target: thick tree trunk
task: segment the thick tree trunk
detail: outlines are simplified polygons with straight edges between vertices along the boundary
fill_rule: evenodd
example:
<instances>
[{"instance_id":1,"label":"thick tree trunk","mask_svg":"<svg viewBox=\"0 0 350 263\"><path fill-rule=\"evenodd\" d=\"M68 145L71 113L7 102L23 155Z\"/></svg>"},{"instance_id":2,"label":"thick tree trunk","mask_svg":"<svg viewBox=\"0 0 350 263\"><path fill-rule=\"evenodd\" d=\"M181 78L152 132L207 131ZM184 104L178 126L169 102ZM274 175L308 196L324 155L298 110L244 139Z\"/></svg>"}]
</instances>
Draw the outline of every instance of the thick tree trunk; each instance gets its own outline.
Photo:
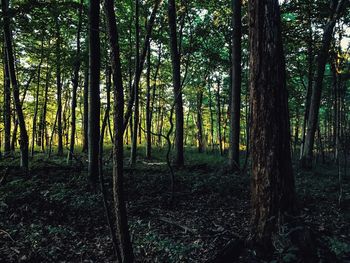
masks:
<instances>
[{"instance_id":1,"label":"thick tree trunk","mask_svg":"<svg viewBox=\"0 0 350 263\"><path fill-rule=\"evenodd\" d=\"M209 101L209 105L210 123L210 138L212 151L214 151L215 147L214 142L214 122L213 109L213 102L211 88L211 83L208 84Z\"/></svg>"},{"instance_id":2,"label":"thick tree trunk","mask_svg":"<svg viewBox=\"0 0 350 263\"><path fill-rule=\"evenodd\" d=\"M89 66L90 70L89 77L89 94L88 117L88 168L90 181L94 186L97 182L99 169L98 166L100 127L100 91L99 87L100 81L100 35L99 37L100 4L100 0L90 0L89 5Z\"/></svg>"},{"instance_id":3,"label":"thick tree trunk","mask_svg":"<svg viewBox=\"0 0 350 263\"><path fill-rule=\"evenodd\" d=\"M72 159L74 151L75 140L76 128L76 114L77 96L77 92L79 81L79 77L80 63L81 65L80 58L80 37L82 21L82 14L83 0L81 0L80 4L78 17L77 38L77 51L75 60L74 71L74 76L72 81L73 83L72 98L71 111L71 126L70 143L70 147L68 155L68 162L72 161Z\"/></svg>"},{"instance_id":4,"label":"thick tree trunk","mask_svg":"<svg viewBox=\"0 0 350 263\"><path fill-rule=\"evenodd\" d=\"M232 25L233 29L232 38L232 79L231 88L230 111L230 136L229 159L229 165L231 169L235 170L239 170L240 167L239 160L240 118L241 94L241 39L242 35L241 30L241 12L242 0L232 0L232 6L233 12Z\"/></svg>"},{"instance_id":5,"label":"thick tree trunk","mask_svg":"<svg viewBox=\"0 0 350 263\"><path fill-rule=\"evenodd\" d=\"M175 156L175 165L180 166L184 166L184 158L183 135L183 125L184 121L183 106L181 86L180 63L180 56L179 52L177 36L176 15L176 9L175 0L168 0L168 17L169 29L170 47L172 64L173 80L173 87L175 108L176 122L175 143L175 147L176 151Z\"/></svg>"},{"instance_id":6,"label":"thick tree trunk","mask_svg":"<svg viewBox=\"0 0 350 263\"><path fill-rule=\"evenodd\" d=\"M8 12L9 11L8 0L2 0L3 22L4 34L5 38L7 59L10 79L12 85L12 89L14 104L16 109L17 117L20 129L20 137L21 165L22 169L23 167L27 172L29 163L28 158L28 136L24 117L21 103L19 97L19 89L16 77L12 43L12 33L10 27L10 18Z\"/></svg>"},{"instance_id":7,"label":"thick tree trunk","mask_svg":"<svg viewBox=\"0 0 350 263\"><path fill-rule=\"evenodd\" d=\"M285 63L282 43L280 13L279 5L277 0L249 0L249 17L250 33L249 37L250 51L250 101L252 109L252 115L250 136L251 146L252 174L252 239L267 249L272 249L272 236L277 233L279 224L283 224L286 219L285 215L293 212L295 205L295 190L291 159L290 142L290 131L288 107L286 83Z\"/></svg>"},{"instance_id":8,"label":"thick tree trunk","mask_svg":"<svg viewBox=\"0 0 350 263\"><path fill-rule=\"evenodd\" d=\"M104 3L107 20L107 24L111 54L111 59L113 78L114 106L114 137L113 160L113 190L115 214L117 227L117 235L119 243L120 254L119 258L119 262L124 263L130 263L134 262L133 251L129 232L126 207L125 203L124 190L123 161L124 154L123 149L124 119L124 96L121 67L119 43L119 39L115 16L113 2L113 0L105 0Z\"/></svg>"},{"instance_id":9,"label":"thick tree trunk","mask_svg":"<svg viewBox=\"0 0 350 263\"><path fill-rule=\"evenodd\" d=\"M336 7L332 13L324 29L321 48L318 53L317 60L317 66L313 84L310 105L309 109L307 125L307 129L303 154L301 158L301 166L304 168L310 169L312 166L313 149L315 137L316 129L317 131L319 109L320 107L322 88L322 84L324 76L325 67L329 53L329 49L332 38L334 28L337 20L340 14L343 10L348 4L347 0L341 0Z\"/></svg>"},{"instance_id":10,"label":"thick tree trunk","mask_svg":"<svg viewBox=\"0 0 350 263\"><path fill-rule=\"evenodd\" d=\"M11 85L9 72L7 55L5 45L4 47L4 110L4 154L6 155L10 153L11 151L11 89L10 85Z\"/></svg>"}]
</instances>

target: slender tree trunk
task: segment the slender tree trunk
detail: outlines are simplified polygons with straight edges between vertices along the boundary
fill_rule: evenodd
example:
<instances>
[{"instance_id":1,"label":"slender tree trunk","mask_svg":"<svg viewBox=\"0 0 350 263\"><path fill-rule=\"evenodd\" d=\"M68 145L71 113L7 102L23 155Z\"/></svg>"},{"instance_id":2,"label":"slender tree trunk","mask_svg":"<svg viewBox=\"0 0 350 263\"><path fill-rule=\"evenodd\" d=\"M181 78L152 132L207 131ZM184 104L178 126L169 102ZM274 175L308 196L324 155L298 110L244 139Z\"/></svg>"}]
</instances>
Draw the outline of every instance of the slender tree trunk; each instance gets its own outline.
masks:
<instances>
[{"instance_id":1,"label":"slender tree trunk","mask_svg":"<svg viewBox=\"0 0 350 263\"><path fill-rule=\"evenodd\" d=\"M70 143L70 147L68 155L68 162L71 162L73 157L75 141L76 127L76 114L77 96L77 92L79 81L79 73L81 61L80 60L80 37L82 21L82 14L83 0L81 0L80 3L78 18L77 37L77 51L75 60L74 71L74 76L72 81L73 83L72 98L71 111L71 126Z\"/></svg>"},{"instance_id":2,"label":"slender tree trunk","mask_svg":"<svg viewBox=\"0 0 350 263\"><path fill-rule=\"evenodd\" d=\"M218 80L217 87L216 100L217 98L217 126L218 132L217 130L218 137L218 141L220 153L221 157L223 154L222 140L221 125L221 106L220 89L220 80Z\"/></svg>"},{"instance_id":3,"label":"slender tree trunk","mask_svg":"<svg viewBox=\"0 0 350 263\"><path fill-rule=\"evenodd\" d=\"M43 45L44 47L44 32L42 32L41 51L41 58L38 66L37 79L37 87L35 99L35 104L32 130L31 152L31 154L32 158L34 155L35 142L37 127L37 119L39 104L40 83L41 73L41 68L43 60L44 52Z\"/></svg>"},{"instance_id":4,"label":"slender tree trunk","mask_svg":"<svg viewBox=\"0 0 350 263\"><path fill-rule=\"evenodd\" d=\"M133 165L136 163L137 151L137 138L138 134L139 118L139 87L140 75L136 73L135 78L135 82L133 86L134 90L135 98L134 115L132 139L131 156L130 160L130 164ZM135 0L135 28L136 48L135 53L136 51L135 57L136 55L135 66L135 72L139 72L140 62L140 35L139 30L140 32L139 19L139 0Z\"/></svg>"},{"instance_id":5,"label":"slender tree trunk","mask_svg":"<svg viewBox=\"0 0 350 263\"><path fill-rule=\"evenodd\" d=\"M11 84L9 72L7 55L5 45L4 47L4 110L4 154L6 155L10 153L11 151L11 88L10 86Z\"/></svg>"},{"instance_id":6,"label":"slender tree trunk","mask_svg":"<svg viewBox=\"0 0 350 263\"><path fill-rule=\"evenodd\" d=\"M58 155L63 155L63 147L62 126L62 93L61 72L61 39L59 22L58 17L55 17L56 35L56 72L57 94L57 106L58 110L57 121L57 125L58 145L58 149L57 151Z\"/></svg>"},{"instance_id":7,"label":"slender tree trunk","mask_svg":"<svg viewBox=\"0 0 350 263\"><path fill-rule=\"evenodd\" d=\"M83 100L83 144L82 151L84 152L88 152L88 110L89 100L88 96L89 84L89 65L85 65L84 81Z\"/></svg>"},{"instance_id":8,"label":"slender tree trunk","mask_svg":"<svg viewBox=\"0 0 350 263\"><path fill-rule=\"evenodd\" d=\"M119 243L120 253L120 257L119 262L124 263L130 263L134 262L134 256L129 232L126 207L125 203L124 190L123 160L124 156L123 147L123 136L125 127L124 124L124 95L120 56L119 39L114 10L113 0L105 0L104 3L107 20L107 24L111 54L111 59L113 78L114 106L114 137L113 160L113 191L115 210L117 235Z\"/></svg>"},{"instance_id":9,"label":"slender tree trunk","mask_svg":"<svg viewBox=\"0 0 350 263\"><path fill-rule=\"evenodd\" d=\"M241 29L241 12L242 0L232 0L232 6L233 12L232 25L233 29L232 38L232 79L231 88L230 111L230 136L229 159L229 165L231 169L236 170L240 170L239 157L240 126L240 117L241 95L241 40L242 36Z\"/></svg>"},{"instance_id":10,"label":"slender tree trunk","mask_svg":"<svg viewBox=\"0 0 350 263\"><path fill-rule=\"evenodd\" d=\"M311 14L312 11L310 7L308 10L308 28L309 26L308 35L308 46L307 50L308 56L308 79L307 92L305 100L305 108L303 124L302 133L302 142L300 152L300 158L302 158L302 155L304 150L306 131L306 127L308 119L309 110L311 97L313 83L314 63L314 59L313 38L313 32Z\"/></svg>"},{"instance_id":11,"label":"slender tree trunk","mask_svg":"<svg viewBox=\"0 0 350 263\"><path fill-rule=\"evenodd\" d=\"M41 116L40 125L41 148L42 152L45 152L45 146L48 145L47 137L47 133L46 116L47 112L48 92L50 82L51 72L51 71L52 70L47 67L46 80L44 95L44 102Z\"/></svg>"},{"instance_id":12,"label":"slender tree trunk","mask_svg":"<svg viewBox=\"0 0 350 263\"><path fill-rule=\"evenodd\" d=\"M182 94L181 87L180 62L180 56L179 52L177 36L176 15L176 9L175 0L168 0L168 17L169 29L170 47L172 64L173 80L174 101L175 105L176 124L175 141L175 147L176 151L175 156L175 164L178 166L184 166L184 158L183 135L183 125L184 121L183 108Z\"/></svg>"},{"instance_id":13,"label":"slender tree trunk","mask_svg":"<svg viewBox=\"0 0 350 263\"><path fill-rule=\"evenodd\" d=\"M90 0L89 3L89 66L90 70L89 77L89 94L88 117L88 169L90 182L95 186L97 182L99 169L98 167L99 161L99 156L100 118L100 91L99 87L100 81L100 35L99 37L100 4L100 0Z\"/></svg>"},{"instance_id":14,"label":"slender tree trunk","mask_svg":"<svg viewBox=\"0 0 350 263\"><path fill-rule=\"evenodd\" d=\"M8 0L2 0L3 24L4 34L5 38L7 59L10 79L12 87L13 98L16 110L19 125L20 129L20 143L21 159L20 164L27 172L29 163L28 157L28 136L24 117L21 103L19 97L19 89L15 72L15 63L13 54L12 39L12 33L10 27L10 18L8 13L9 9L9 5Z\"/></svg>"},{"instance_id":15,"label":"slender tree trunk","mask_svg":"<svg viewBox=\"0 0 350 263\"><path fill-rule=\"evenodd\" d=\"M250 51L250 101L252 108L252 115L250 136L251 146L252 174L252 229L251 236L254 241L265 248L266 252L272 249L272 236L278 233L278 226L287 220L286 214L293 213L295 205L295 191L290 148L290 131L286 82L285 61L284 57L281 31L280 8L277 0L263 0L257 1L249 0L249 17L250 33L249 37Z\"/></svg>"},{"instance_id":16,"label":"slender tree trunk","mask_svg":"<svg viewBox=\"0 0 350 263\"><path fill-rule=\"evenodd\" d=\"M214 119L212 106L213 102L211 90L211 85L209 82L208 86L209 100L209 104L210 122L210 134L211 146L213 152L215 147L214 144Z\"/></svg>"},{"instance_id":17,"label":"slender tree trunk","mask_svg":"<svg viewBox=\"0 0 350 263\"><path fill-rule=\"evenodd\" d=\"M151 133L152 124L151 121L152 112L151 103L151 88L150 81L151 61L151 49L149 44L147 59L147 69L146 78L147 82L146 101L146 158L151 159L152 157L152 145L151 138L152 140Z\"/></svg>"},{"instance_id":18,"label":"slender tree trunk","mask_svg":"<svg viewBox=\"0 0 350 263\"><path fill-rule=\"evenodd\" d=\"M322 43L321 47L318 53L317 60L317 66L313 85L310 105L307 124L307 129L303 154L301 160L301 164L303 168L311 169L312 165L313 149L316 130L317 130L318 118L319 111L321 99L322 85L324 74L326 62L328 57L330 44L332 39L333 31L334 27L339 16L348 3L347 0L340 0L337 6L334 10L327 23L324 29Z\"/></svg>"},{"instance_id":19,"label":"slender tree trunk","mask_svg":"<svg viewBox=\"0 0 350 263\"><path fill-rule=\"evenodd\" d=\"M197 132L198 148L198 152L201 153L203 152L203 147L204 149L203 142L203 132L202 113L202 107L203 95L203 91L201 90L200 89L197 93L197 119L196 123L197 127Z\"/></svg>"}]
</instances>

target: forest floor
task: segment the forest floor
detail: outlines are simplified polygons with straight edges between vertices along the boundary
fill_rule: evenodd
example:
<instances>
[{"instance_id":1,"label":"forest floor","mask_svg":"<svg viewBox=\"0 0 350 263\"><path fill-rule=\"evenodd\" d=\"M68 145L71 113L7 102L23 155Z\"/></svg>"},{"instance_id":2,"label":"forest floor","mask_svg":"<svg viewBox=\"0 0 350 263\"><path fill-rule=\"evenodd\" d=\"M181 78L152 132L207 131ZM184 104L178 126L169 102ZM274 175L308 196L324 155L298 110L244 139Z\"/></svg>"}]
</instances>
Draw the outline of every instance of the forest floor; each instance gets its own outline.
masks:
<instances>
[{"instance_id":1,"label":"forest floor","mask_svg":"<svg viewBox=\"0 0 350 263\"><path fill-rule=\"evenodd\" d=\"M230 240L238 238L245 239L249 233L250 201L250 180L248 174L232 174L226 169L225 158L213 153L198 154L193 150L188 150L186 156L186 166L179 170L175 170L176 182L175 206L169 208L169 172L164 159L164 150L154 149L155 157L151 162L140 157L136 166L131 168L126 165L125 171L128 213L134 250L137 262L206 262L214 257ZM66 164L65 159L53 155L50 160L39 152L31 162L31 176L26 178L17 167L19 158L9 157L0 161L0 180L5 171L8 175L0 186L0 262L113 262L113 252L109 232L105 218L101 194L90 190L87 180L86 165L76 161L71 165ZM349 176L344 178L343 187L344 191L342 208L338 206L339 185L336 166L329 165L319 165L311 172L302 172L295 168L296 185L300 210L300 217L307 226L311 228L324 245L333 262L350 262L350 197ZM274 262L298 262L297 252L291 247L286 245L275 249ZM254 250L246 250L237 262L264 262L256 258ZM111 159L106 154L105 176L111 194ZM329 262L329 258L322 261Z\"/></svg>"}]
</instances>

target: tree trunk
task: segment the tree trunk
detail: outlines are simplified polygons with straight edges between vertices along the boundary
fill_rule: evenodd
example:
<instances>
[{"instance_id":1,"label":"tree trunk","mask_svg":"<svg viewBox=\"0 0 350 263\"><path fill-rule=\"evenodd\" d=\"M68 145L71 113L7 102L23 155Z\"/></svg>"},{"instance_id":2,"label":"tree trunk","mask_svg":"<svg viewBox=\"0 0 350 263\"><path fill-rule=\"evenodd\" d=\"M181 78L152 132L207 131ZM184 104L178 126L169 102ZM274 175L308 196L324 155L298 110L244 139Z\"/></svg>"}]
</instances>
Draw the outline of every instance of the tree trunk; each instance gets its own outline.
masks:
<instances>
[{"instance_id":1,"label":"tree trunk","mask_svg":"<svg viewBox=\"0 0 350 263\"><path fill-rule=\"evenodd\" d=\"M135 81L133 86L135 99L134 114L132 141L131 153L130 164L133 165L136 163L137 151L137 138L138 134L139 116L139 86L140 76L141 75L137 74L135 76ZM139 65L140 67L140 35L139 30L140 32L139 19L139 0L135 0L135 34L136 48L135 53L136 51L135 57L136 55L135 66L135 72L138 73L140 70Z\"/></svg>"},{"instance_id":2,"label":"tree trunk","mask_svg":"<svg viewBox=\"0 0 350 263\"><path fill-rule=\"evenodd\" d=\"M152 111L151 104L151 88L150 81L151 61L151 51L150 44L148 48L147 63L147 69L146 78L147 82L146 101L146 158L151 160L152 156L152 145L151 138L152 140L151 133L151 126L152 128L151 117L152 113L150 112Z\"/></svg>"},{"instance_id":3,"label":"tree trunk","mask_svg":"<svg viewBox=\"0 0 350 263\"><path fill-rule=\"evenodd\" d=\"M98 171L99 141L100 133L99 135L100 127L100 91L99 87L100 69L100 44L99 27L100 13L99 15L100 7L100 0L90 0L89 3L89 65L90 69L89 78L89 88L88 123L88 169L90 182L95 186L98 179Z\"/></svg>"},{"instance_id":4,"label":"tree trunk","mask_svg":"<svg viewBox=\"0 0 350 263\"><path fill-rule=\"evenodd\" d=\"M202 111L202 107L203 95L203 91L201 90L200 89L197 93L197 119L196 123L197 127L197 132L198 148L198 152L201 153L203 152L203 147L204 149L203 142L203 130Z\"/></svg>"},{"instance_id":5,"label":"tree trunk","mask_svg":"<svg viewBox=\"0 0 350 263\"><path fill-rule=\"evenodd\" d=\"M61 72L61 42L60 29L58 17L55 18L56 34L56 72L57 94L57 106L58 110L57 115L57 123L58 145L58 149L57 151L58 155L63 155L63 148L62 127L62 93Z\"/></svg>"},{"instance_id":6,"label":"tree trunk","mask_svg":"<svg viewBox=\"0 0 350 263\"><path fill-rule=\"evenodd\" d=\"M14 104L16 109L17 117L20 129L20 143L21 159L20 164L27 172L29 163L28 158L28 136L24 117L21 103L19 97L19 89L16 77L12 43L12 33L10 27L10 18L8 12L9 11L8 0L2 0L3 22L4 34L5 38L7 59L10 79L12 85L12 89Z\"/></svg>"},{"instance_id":7,"label":"tree trunk","mask_svg":"<svg viewBox=\"0 0 350 263\"><path fill-rule=\"evenodd\" d=\"M175 0L168 0L168 17L169 29L170 47L172 64L173 80L173 86L175 109L176 121L175 144L176 153L175 154L175 165L180 166L184 166L184 158L183 135L183 125L184 121L183 106L181 86L180 63L180 56L179 52L177 36L176 15L176 9Z\"/></svg>"},{"instance_id":8,"label":"tree trunk","mask_svg":"<svg viewBox=\"0 0 350 263\"><path fill-rule=\"evenodd\" d=\"M218 132L217 130L218 137L218 141L220 153L221 157L223 154L222 140L221 125L221 106L220 89L220 80L218 80L217 87L216 99L217 99L217 125Z\"/></svg>"},{"instance_id":9,"label":"tree trunk","mask_svg":"<svg viewBox=\"0 0 350 263\"><path fill-rule=\"evenodd\" d=\"M31 155L33 158L34 154L35 142L37 127L37 119L39 104L40 83L41 72L41 68L43 60L43 56L44 56L43 52L44 38L44 32L42 32L41 51L41 56L40 61L38 66L37 81L37 87L35 101L35 105L32 128L32 132L31 151Z\"/></svg>"},{"instance_id":10,"label":"tree trunk","mask_svg":"<svg viewBox=\"0 0 350 263\"><path fill-rule=\"evenodd\" d=\"M11 85L9 72L7 55L5 45L4 47L4 110L4 154L6 155L10 153L11 151L11 89L10 85Z\"/></svg>"},{"instance_id":11,"label":"tree trunk","mask_svg":"<svg viewBox=\"0 0 350 263\"><path fill-rule=\"evenodd\" d=\"M71 111L71 126L70 143L70 147L68 155L68 162L71 162L73 157L75 140L76 128L76 114L77 96L77 92L79 81L79 77L80 63L81 65L80 58L80 37L82 21L82 14L83 0L81 0L80 4L78 17L77 38L77 51L75 60L74 71L74 76L72 81L73 83L72 98Z\"/></svg>"},{"instance_id":12,"label":"tree trunk","mask_svg":"<svg viewBox=\"0 0 350 263\"><path fill-rule=\"evenodd\" d=\"M40 133L41 149L43 153L45 150L45 146L49 145L48 144L47 132L46 123L47 106L48 98L48 92L50 81L51 71L52 70L47 67L46 80L44 95L44 102L41 115L40 122Z\"/></svg>"},{"instance_id":13,"label":"tree trunk","mask_svg":"<svg viewBox=\"0 0 350 263\"><path fill-rule=\"evenodd\" d=\"M84 82L83 101L83 144L82 151L84 152L88 152L88 110L89 100L88 96L89 84L89 65L85 65Z\"/></svg>"},{"instance_id":14,"label":"tree trunk","mask_svg":"<svg viewBox=\"0 0 350 263\"><path fill-rule=\"evenodd\" d=\"M333 11L324 29L322 41L322 45L318 53L317 60L317 66L313 84L312 91L310 106L308 115L307 128L304 149L303 154L301 160L301 166L308 169L312 168L313 147L314 145L315 135L317 128L319 111L321 99L322 85L324 74L326 62L328 57L330 44L332 39L333 31L334 27L339 16L345 6L347 0L341 0Z\"/></svg>"},{"instance_id":15,"label":"tree trunk","mask_svg":"<svg viewBox=\"0 0 350 263\"><path fill-rule=\"evenodd\" d=\"M232 6L233 12L232 25L233 29L232 36L232 79L231 88L230 111L230 136L229 159L229 165L231 169L235 170L239 170L240 166L239 161L239 150L240 128L240 116L241 94L241 40L242 36L241 29L241 12L242 0L232 0Z\"/></svg>"},{"instance_id":16,"label":"tree trunk","mask_svg":"<svg viewBox=\"0 0 350 263\"><path fill-rule=\"evenodd\" d=\"M126 205L125 204L124 190L123 159L124 155L123 148L124 120L124 96L122 76L120 56L119 39L114 10L113 0L105 0L104 2L107 24L111 54L111 59L113 78L114 106L114 137L113 160L113 190L115 214L117 227L117 235L119 243L121 263L130 263L134 262L134 258L128 225Z\"/></svg>"},{"instance_id":17,"label":"tree trunk","mask_svg":"<svg viewBox=\"0 0 350 263\"><path fill-rule=\"evenodd\" d=\"M285 215L293 212L295 205L295 190L291 159L290 142L290 131L286 82L285 64L281 32L280 8L277 0L263 0L257 1L249 0L249 17L250 33L249 37L250 51L250 101L252 109L252 115L250 135L251 147L252 173L252 230L251 235L252 239L267 250L272 249L272 236L278 232L278 226L286 221Z\"/></svg>"}]
</instances>

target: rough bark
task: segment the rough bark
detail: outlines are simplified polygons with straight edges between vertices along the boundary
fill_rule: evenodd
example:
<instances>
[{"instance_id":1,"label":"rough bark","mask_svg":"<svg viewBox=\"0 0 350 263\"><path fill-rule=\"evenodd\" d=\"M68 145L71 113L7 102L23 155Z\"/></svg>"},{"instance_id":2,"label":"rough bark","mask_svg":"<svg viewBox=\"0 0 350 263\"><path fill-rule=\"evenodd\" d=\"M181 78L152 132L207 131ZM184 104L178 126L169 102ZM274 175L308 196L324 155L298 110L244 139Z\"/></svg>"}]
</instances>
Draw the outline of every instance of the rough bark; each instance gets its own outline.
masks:
<instances>
[{"instance_id":1,"label":"rough bark","mask_svg":"<svg viewBox=\"0 0 350 263\"><path fill-rule=\"evenodd\" d=\"M175 107L176 126L175 137L175 165L180 166L184 166L184 157L183 134L183 125L184 121L183 106L181 86L180 61L180 56L179 52L177 36L176 15L176 9L175 0L168 0L168 12L169 34L170 46L172 66L173 82L173 88Z\"/></svg>"},{"instance_id":2,"label":"rough bark","mask_svg":"<svg viewBox=\"0 0 350 263\"><path fill-rule=\"evenodd\" d=\"M250 33L249 37L250 51L250 99L252 114L250 135L251 147L252 175L252 229L251 236L254 241L267 249L272 249L272 236L277 233L279 225L285 222L286 214L292 213L295 205L295 192L290 149L290 130L286 83L285 63L282 43L280 13L279 5L277 0L249 0L249 17Z\"/></svg>"},{"instance_id":3,"label":"rough bark","mask_svg":"<svg viewBox=\"0 0 350 263\"><path fill-rule=\"evenodd\" d=\"M100 37L99 33L100 7L100 0L90 0L89 5L89 66L90 70L89 77L89 94L88 117L88 168L90 181L94 186L98 179L98 173L99 171L98 166L100 127L100 91L99 87L100 81Z\"/></svg>"},{"instance_id":4,"label":"rough bark","mask_svg":"<svg viewBox=\"0 0 350 263\"><path fill-rule=\"evenodd\" d=\"M235 170L239 169L239 149L240 127L240 116L241 94L241 40L242 36L241 29L241 8L242 4L241 0L232 0L232 7L233 11L232 24L233 29L232 38L232 79L231 88L230 111L230 136L229 159L229 164L230 168Z\"/></svg>"},{"instance_id":5,"label":"rough bark","mask_svg":"<svg viewBox=\"0 0 350 263\"><path fill-rule=\"evenodd\" d=\"M122 76L120 56L119 39L114 10L113 1L111 0L105 0L104 4L107 20L107 24L111 54L111 59L113 83L114 105L114 136L113 159L113 187L114 205L117 228L117 235L119 243L120 253L122 263L130 263L134 262L134 258L128 225L126 205L125 206L124 187L123 162L124 153L123 150L124 118L124 96Z\"/></svg>"}]
</instances>

